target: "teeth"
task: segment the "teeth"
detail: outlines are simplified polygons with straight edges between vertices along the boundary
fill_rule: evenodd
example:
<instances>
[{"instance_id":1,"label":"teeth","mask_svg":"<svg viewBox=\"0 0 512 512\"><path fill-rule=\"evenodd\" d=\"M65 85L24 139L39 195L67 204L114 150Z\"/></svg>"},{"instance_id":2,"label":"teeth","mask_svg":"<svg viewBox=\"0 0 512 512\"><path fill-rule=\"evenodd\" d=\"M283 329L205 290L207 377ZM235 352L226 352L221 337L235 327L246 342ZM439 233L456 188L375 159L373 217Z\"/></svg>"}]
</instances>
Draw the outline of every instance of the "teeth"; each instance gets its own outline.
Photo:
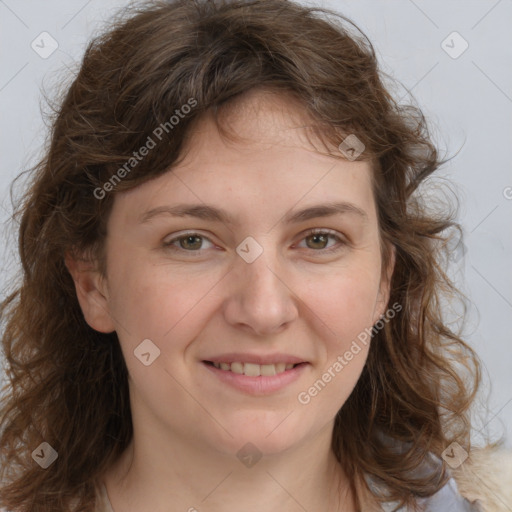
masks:
<instances>
[{"instance_id":1,"label":"teeth","mask_svg":"<svg viewBox=\"0 0 512 512\"><path fill-rule=\"evenodd\" d=\"M268 364L266 365L261 365L260 368L260 374L263 376L274 376L277 372L276 366L273 364Z\"/></svg>"},{"instance_id":2,"label":"teeth","mask_svg":"<svg viewBox=\"0 0 512 512\"><path fill-rule=\"evenodd\" d=\"M244 367L243 363L238 362L234 362L232 363L231 364L231 371L238 374L243 374L244 372Z\"/></svg>"},{"instance_id":3,"label":"teeth","mask_svg":"<svg viewBox=\"0 0 512 512\"><path fill-rule=\"evenodd\" d=\"M244 365L243 372L246 376L250 376L255 377L260 376L260 365L251 363L245 363Z\"/></svg>"},{"instance_id":4,"label":"teeth","mask_svg":"<svg viewBox=\"0 0 512 512\"><path fill-rule=\"evenodd\" d=\"M260 365L252 363L243 363L239 362L225 363L218 363L216 362L212 364L217 368L222 370L253 377L262 376L273 376L291 369L296 365L289 363L290 364L281 363Z\"/></svg>"}]
</instances>

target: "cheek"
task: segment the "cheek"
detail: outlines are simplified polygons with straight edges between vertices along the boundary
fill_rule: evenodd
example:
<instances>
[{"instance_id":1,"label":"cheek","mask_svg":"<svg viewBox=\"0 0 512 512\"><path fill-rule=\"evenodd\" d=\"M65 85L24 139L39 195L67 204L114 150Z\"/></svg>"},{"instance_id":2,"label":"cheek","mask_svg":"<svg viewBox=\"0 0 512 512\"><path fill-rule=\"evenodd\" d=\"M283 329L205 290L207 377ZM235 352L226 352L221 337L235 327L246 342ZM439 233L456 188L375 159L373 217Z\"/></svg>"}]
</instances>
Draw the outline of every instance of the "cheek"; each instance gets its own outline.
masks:
<instances>
[{"instance_id":1,"label":"cheek","mask_svg":"<svg viewBox=\"0 0 512 512\"><path fill-rule=\"evenodd\" d=\"M336 276L330 275L322 281L317 281L314 287L309 287L307 291L307 305L318 317L331 335L333 340L331 344L335 347L343 347L348 344L367 328L371 328L373 324L373 316L375 309L378 290L378 277L376 272L346 268Z\"/></svg>"},{"instance_id":2,"label":"cheek","mask_svg":"<svg viewBox=\"0 0 512 512\"><path fill-rule=\"evenodd\" d=\"M359 379L367 358L369 346L356 343L344 348L348 350L341 350L332 358L322 374L314 383L314 389L319 389L318 394L325 393L325 397L320 399L324 404L326 416L333 418L345 403L351 394ZM314 391L310 388L310 393Z\"/></svg>"},{"instance_id":3,"label":"cheek","mask_svg":"<svg viewBox=\"0 0 512 512\"><path fill-rule=\"evenodd\" d=\"M111 273L112 291L109 302L109 307L118 327L117 331L125 352L129 355L145 339L151 339L164 355L183 351L185 341L193 339L202 328L201 317L207 318L207 312L212 300L215 296L215 285L223 276L208 275L202 274L201 278L195 279L188 274L178 272L163 265L149 265L137 259L134 255L124 267L120 266Z\"/></svg>"}]
</instances>

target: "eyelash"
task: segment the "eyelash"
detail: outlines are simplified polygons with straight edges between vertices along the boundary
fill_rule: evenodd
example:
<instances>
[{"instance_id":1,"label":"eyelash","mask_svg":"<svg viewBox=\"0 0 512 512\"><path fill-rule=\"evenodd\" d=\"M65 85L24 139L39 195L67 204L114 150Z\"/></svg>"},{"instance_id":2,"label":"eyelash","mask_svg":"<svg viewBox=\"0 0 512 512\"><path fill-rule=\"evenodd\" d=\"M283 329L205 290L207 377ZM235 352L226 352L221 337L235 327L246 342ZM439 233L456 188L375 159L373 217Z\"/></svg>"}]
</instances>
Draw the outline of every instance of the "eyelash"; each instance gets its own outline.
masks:
<instances>
[{"instance_id":1,"label":"eyelash","mask_svg":"<svg viewBox=\"0 0 512 512\"><path fill-rule=\"evenodd\" d=\"M336 238L339 243L331 248L314 250L316 249L309 249L309 250L326 254L337 252L344 248L347 243L332 230L315 228L309 231L302 237L301 241L313 235L327 235ZM188 232L190 233L185 233L168 241L163 243L164 248L176 252L185 252L191 254L200 254L203 250L187 250L173 245L174 243L191 236L196 236L202 239L205 239L213 243L208 237L196 232Z\"/></svg>"}]
</instances>

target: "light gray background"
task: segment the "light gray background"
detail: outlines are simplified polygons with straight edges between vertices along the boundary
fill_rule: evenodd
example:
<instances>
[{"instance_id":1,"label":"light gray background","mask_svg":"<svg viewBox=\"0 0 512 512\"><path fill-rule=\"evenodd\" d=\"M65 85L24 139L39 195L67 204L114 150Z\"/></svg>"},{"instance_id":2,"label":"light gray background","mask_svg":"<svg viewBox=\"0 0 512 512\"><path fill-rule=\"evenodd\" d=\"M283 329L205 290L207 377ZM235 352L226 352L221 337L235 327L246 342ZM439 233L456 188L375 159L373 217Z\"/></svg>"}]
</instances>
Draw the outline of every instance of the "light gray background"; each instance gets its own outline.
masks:
<instances>
[{"instance_id":1,"label":"light gray background","mask_svg":"<svg viewBox=\"0 0 512 512\"><path fill-rule=\"evenodd\" d=\"M439 173L455 183L461 204L460 220L465 230L465 256L451 263L453 277L472 302L465 331L467 340L478 352L484 363L484 392L480 396L481 407L475 411L475 441L480 439L479 431L489 433L493 438L506 432L508 446L512 447L512 347L510 329L512 314L512 135L512 0L447 1L443 0L324 0L308 4L333 8L353 19L374 43L383 70L391 74L404 85L394 91L398 98L407 98L407 90L411 91L430 121L436 143L452 156L460 149L458 156ZM126 0L0 0L0 103L1 107L0 168L0 215L3 222L8 218L11 208L9 185L14 177L34 163L40 154L46 131L40 114L41 86L52 87L59 84L67 67L74 70L90 37L118 7L127 5ZM8 281L17 270L15 235L2 223L3 242L0 257L1 298L5 296ZM44 30L58 42L58 50L44 60L30 46ZM458 36L446 38L455 30L470 46L456 59L445 52L458 53L464 43Z\"/></svg>"}]
</instances>

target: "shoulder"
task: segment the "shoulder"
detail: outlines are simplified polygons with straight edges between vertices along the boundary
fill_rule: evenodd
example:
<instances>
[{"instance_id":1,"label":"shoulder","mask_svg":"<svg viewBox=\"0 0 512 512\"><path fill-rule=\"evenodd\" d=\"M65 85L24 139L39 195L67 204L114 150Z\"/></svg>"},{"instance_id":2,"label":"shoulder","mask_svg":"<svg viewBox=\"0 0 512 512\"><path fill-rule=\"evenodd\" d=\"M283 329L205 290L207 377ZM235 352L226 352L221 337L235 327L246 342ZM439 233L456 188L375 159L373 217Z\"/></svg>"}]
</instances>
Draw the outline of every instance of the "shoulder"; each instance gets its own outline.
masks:
<instances>
[{"instance_id":1,"label":"shoulder","mask_svg":"<svg viewBox=\"0 0 512 512\"><path fill-rule=\"evenodd\" d=\"M425 507L425 512L485 512L477 501L471 501L459 493L456 481L452 478L435 494L428 498L419 498L417 502Z\"/></svg>"},{"instance_id":2,"label":"shoulder","mask_svg":"<svg viewBox=\"0 0 512 512\"><path fill-rule=\"evenodd\" d=\"M434 494L426 497L417 497L415 502L420 510L428 512L501 512L501 509L489 508L485 508L481 502L481 494L469 494L465 492L466 487L459 488L459 480L456 478L461 472L454 472L451 467L447 466L442 459L431 453L424 460L421 466L415 470L414 476L419 476L430 473L434 470L440 471L444 465L449 478L445 485ZM387 488L383 483L369 474L365 474L364 478L368 487L373 495L384 497L387 495ZM387 512L395 511L400 512L410 512L410 508L405 507L397 508L400 502L391 500L380 504L375 510ZM391 440L390 442L396 444L398 443ZM480 489L482 489L482 483L480 483ZM511 509L503 509L509 512Z\"/></svg>"},{"instance_id":3,"label":"shoulder","mask_svg":"<svg viewBox=\"0 0 512 512\"><path fill-rule=\"evenodd\" d=\"M451 478L436 494L427 498L418 498L418 503L424 503L427 511L446 511L512 512L512 450L503 448L502 441L482 447L471 446L470 452L462 462L456 465L446 463L446 470ZM417 468L420 475L424 469L430 470L435 466L444 464L442 460L433 454L424 461L425 468ZM399 450L403 449L400 442L381 434L384 441ZM374 487L375 483L365 477L369 486ZM447 507L443 503L451 504L452 508Z\"/></svg>"},{"instance_id":4,"label":"shoulder","mask_svg":"<svg viewBox=\"0 0 512 512\"><path fill-rule=\"evenodd\" d=\"M431 496L423 498L417 498L417 502L423 512L487 512L484 508L483 510L478 502L472 502L459 493L456 482L452 477L438 492ZM410 508L406 507L397 508L399 501L387 501L379 506L375 506L370 510L375 511L391 512L393 511L400 512L410 512ZM374 483L370 478L366 480L374 493L379 494L379 486Z\"/></svg>"},{"instance_id":5,"label":"shoulder","mask_svg":"<svg viewBox=\"0 0 512 512\"><path fill-rule=\"evenodd\" d=\"M496 445L490 445L480 448L472 448L468 457L460 466L451 469L451 473L461 495L470 501L475 501L479 503L483 512L510 512L512 508L512 451L500 447Z\"/></svg>"}]
</instances>

